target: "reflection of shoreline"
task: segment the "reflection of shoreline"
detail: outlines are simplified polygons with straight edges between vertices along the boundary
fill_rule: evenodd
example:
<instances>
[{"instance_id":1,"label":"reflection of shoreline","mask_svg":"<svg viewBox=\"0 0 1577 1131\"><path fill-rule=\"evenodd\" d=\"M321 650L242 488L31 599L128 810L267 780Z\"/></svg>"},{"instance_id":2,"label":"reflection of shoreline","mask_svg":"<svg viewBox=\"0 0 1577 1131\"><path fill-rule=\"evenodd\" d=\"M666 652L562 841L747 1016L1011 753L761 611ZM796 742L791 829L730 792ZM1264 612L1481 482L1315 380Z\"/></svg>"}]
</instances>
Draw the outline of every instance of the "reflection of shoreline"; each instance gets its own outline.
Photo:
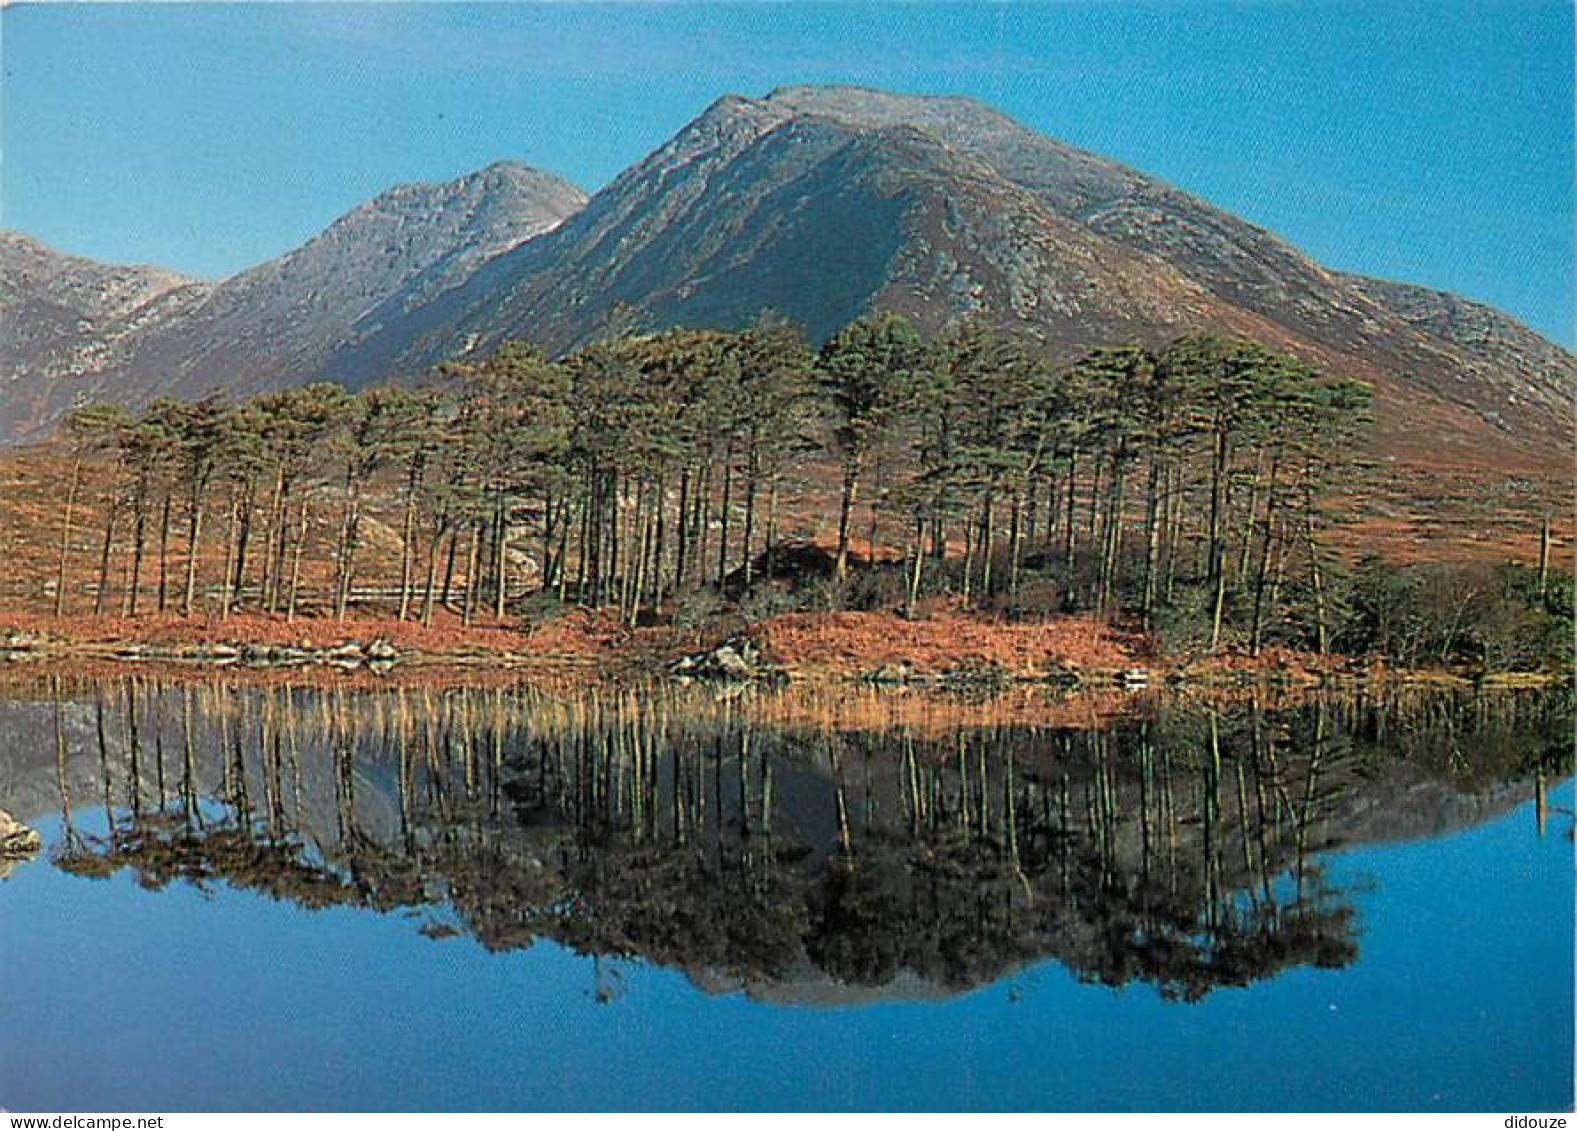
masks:
<instances>
[{"instance_id":1,"label":"reflection of shoreline","mask_svg":"<svg viewBox=\"0 0 1577 1131\"><path fill-rule=\"evenodd\" d=\"M740 704L628 693L591 700L483 691L412 696L174 688L127 680L93 688L89 699L0 704L0 716L26 762L0 778L4 796L113 816L113 835L53 846L57 865L85 876L132 868L145 885L223 882L308 906L412 907L501 951L547 936L584 953L640 957L685 971L699 987L789 1003L823 1005L950 996L1052 956L1090 982L1154 982L1165 995L1190 1000L1298 965L1343 966L1356 955L1352 910L1342 892L1327 887L1313 856L1331 848L1443 833L1499 814L1532 794L1533 773L1562 751L1565 700L1314 704L1295 711L1157 712L1101 730L1016 725L861 732L764 727Z\"/></svg>"}]
</instances>

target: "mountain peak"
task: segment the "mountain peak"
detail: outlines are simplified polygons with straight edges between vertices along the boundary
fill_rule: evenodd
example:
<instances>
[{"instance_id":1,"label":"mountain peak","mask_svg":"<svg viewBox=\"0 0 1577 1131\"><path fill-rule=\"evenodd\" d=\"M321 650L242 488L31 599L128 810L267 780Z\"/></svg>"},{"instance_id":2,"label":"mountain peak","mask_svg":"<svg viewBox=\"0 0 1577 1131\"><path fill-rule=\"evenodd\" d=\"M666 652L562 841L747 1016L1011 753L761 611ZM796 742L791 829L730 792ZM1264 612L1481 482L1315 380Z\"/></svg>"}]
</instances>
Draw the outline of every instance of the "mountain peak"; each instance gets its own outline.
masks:
<instances>
[{"instance_id":1,"label":"mountain peak","mask_svg":"<svg viewBox=\"0 0 1577 1131\"><path fill-rule=\"evenodd\" d=\"M846 84L806 85L783 85L773 89L761 101L788 109L810 112L855 112L865 114L910 114L928 107L942 107L1003 117L999 112L969 97L955 94L920 94L895 92L871 87Z\"/></svg>"},{"instance_id":2,"label":"mountain peak","mask_svg":"<svg viewBox=\"0 0 1577 1131\"><path fill-rule=\"evenodd\" d=\"M302 246L211 286L155 269L114 267L59 255L21 234L0 236L0 379L26 377L37 392L0 404L0 440L37 430L81 400L110 392L134 403L159 394L205 395L221 384L226 392L242 393L301 380L305 375L360 379L364 370L338 362L342 354L414 311L436 302L492 259L554 228L582 207L587 196L565 180L515 161L500 161L451 180L397 185L345 213Z\"/></svg>"},{"instance_id":3,"label":"mountain peak","mask_svg":"<svg viewBox=\"0 0 1577 1131\"><path fill-rule=\"evenodd\" d=\"M156 290L199 282L198 278L151 263L129 264L111 264L63 252L24 232L12 229L0 229L0 262L6 269L0 276L0 295L10 288L6 284L18 281L17 276L30 270L61 271L67 269L98 274L115 274L145 278Z\"/></svg>"},{"instance_id":4,"label":"mountain peak","mask_svg":"<svg viewBox=\"0 0 1577 1131\"><path fill-rule=\"evenodd\" d=\"M458 187L470 183L478 183L492 187L510 187L523 191L529 191L541 197L556 199L572 199L583 204L587 196L579 187L554 174L514 159L500 159L482 168L458 178L444 187Z\"/></svg>"},{"instance_id":5,"label":"mountain peak","mask_svg":"<svg viewBox=\"0 0 1577 1131\"><path fill-rule=\"evenodd\" d=\"M341 221L374 214L411 214L487 204L498 205L528 215L532 223L548 220L559 221L578 210L585 202L586 194L568 181L518 161L502 160L444 182L411 182L393 186L341 217Z\"/></svg>"}]
</instances>

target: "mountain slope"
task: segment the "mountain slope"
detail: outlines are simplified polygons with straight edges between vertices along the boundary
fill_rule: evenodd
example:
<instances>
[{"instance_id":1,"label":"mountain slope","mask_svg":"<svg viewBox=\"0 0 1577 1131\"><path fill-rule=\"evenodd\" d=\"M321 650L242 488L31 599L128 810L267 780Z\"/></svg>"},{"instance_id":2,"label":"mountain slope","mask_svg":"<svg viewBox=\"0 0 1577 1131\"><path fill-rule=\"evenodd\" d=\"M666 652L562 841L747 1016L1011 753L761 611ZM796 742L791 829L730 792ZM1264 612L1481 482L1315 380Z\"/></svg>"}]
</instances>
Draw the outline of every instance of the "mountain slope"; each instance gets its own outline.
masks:
<instances>
[{"instance_id":1,"label":"mountain slope","mask_svg":"<svg viewBox=\"0 0 1577 1131\"><path fill-rule=\"evenodd\" d=\"M28 245L40 265L33 275L64 280L48 290L74 296L90 329L73 339L47 329L62 318L44 318L37 286L22 282L27 304L7 310L6 323L22 327L0 338L0 372L16 390L29 387L26 412L8 412L0 427L24 436L75 404L102 396L135 404L156 395L202 396L214 391L239 394L326 376L358 376L335 372L335 362L389 320L404 317L468 278L487 260L557 225L584 203L584 193L556 177L514 163L500 163L443 185L400 185L347 214L301 248L216 284L195 284L158 273L103 267L57 255L27 240L11 236L0 249ZM5 278L12 279L14 251L7 253Z\"/></svg>"},{"instance_id":2,"label":"mountain slope","mask_svg":"<svg viewBox=\"0 0 1577 1131\"><path fill-rule=\"evenodd\" d=\"M1486 515L1517 529L1569 498L1570 401L1577 386L1577 358L1495 311L1462 298L1326 269L1271 233L1145 174L1038 134L969 99L903 96L845 87L795 87L757 99L727 96L587 201L562 181L503 165L447 185L398 189L355 211L298 251L213 287L157 277L130 288L136 299L106 334L99 324L42 352L71 359L48 396L18 397L28 428L87 393L137 399L165 390L191 395L337 377L355 384L419 374L433 364L526 337L559 352L632 324L742 326L767 307L800 320L816 338L871 308L900 309L934 332L967 316L985 316L1033 336L1064 360L1095 343L1159 342L1187 331L1213 331L1251 338L1373 383L1378 427L1367 521L1391 530L1438 531L1445 506L1470 494L1449 535L1473 539ZM40 312L25 333L0 340L60 338L74 317ZM0 371L18 387L9 344Z\"/></svg>"},{"instance_id":3,"label":"mountain slope","mask_svg":"<svg viewBox=\"0 0 1577 1131\"><path fill-rule=\"evenodd\" d=\"M1165 261L1227 303L1273 322L1298 339L1361 358L1364 363L1394 373L1508 431L1530 429L1545 438L1566 435L1570 391L1577 380L1577 359L1488 308L1452 296L1326 270L1272 234L1154 178L1038 134L990 108L967 99L908 97L849 87L795 87L773 91L764 103L795 115L816 114L867 126L907 123L976 158L1041 199L1053 211L1124 247ZM1486 335L1513 346L1488 355L1474 352ZM1458 334L1468 310L1476 329Z\"/></svg>"},{"instance_id":4,"label":"mountain slope","mask_svg":"<svg viewBox=\"0 0 1577 1131\"><path fill-rule=\"evenodd\" d=\"M379 329L383 320L414 310L467 278L487 259L553 227L581 206L585 196L566 182L520 165L498 164L444 185L403 185L350 212L301 248L221 283L190 317L140 350L126 373L140 386L170 374L172 391L197 396L217 387L237 393L293 381L296 375L338 377L333 360Z\"/></svg>"},{"instance_id":5,"label":"mountain slope","mask_svg":"<svg viewBox=\"0 0 1577 1131\"><path fill-rule=\"evenodd\" d=\"M815 337L874 307L898 308L933 330L977 313L1029 332L1062 358L1092 344L1125 340L1156 342L1186 331L1209 330L1249 336L1374 383L1381 427L1413 456L1477 460L1510 468L1549 467L1552 444L1565 443L1577 358L1479 304L1327 270L1272 234L1152 178L1040 135L975 102L835 88L786 88L761 99L723 97L664 146L620 176L559 229L496 259L415 321L388 327L377 342L378 366L411 373L464 349L483 351L510 337L528 337L561 351L630 322L738 326L767 306L799 319Z\"/></svg>"},{"instance_id":6,"label":"mountain slope","mask_svg":"<svg viewBox=\"0 0 1577 1131\"><path fill-rule=\"evenodd\" d=\"M19 233L0 232L0 439L24 433L49 420L73 402L60 391L115 361L116 342L151 322L158 322L201 301L209 285L158 268L109 266L81 258L62 255Z\"/></svg>"},{"instance_id":7,"label":"mountain slope","mask_svg":"<svg viewBox=\"0 0 1577 1131\"><path fill-rule=\"evenodd\" d=\"M1517 321L1487 305L1427 287L1344 274L1345 283L1390 313L1426 334L1453 347L1460 370L1475 378L1468 389L1507 388L1507 401L1517 415L1531 407L1555 420L1569 439L1574 367L1572 355ZM1512 425L1503 419L1494 421L1504 428Z\"/></svg>"},{"instance_id":8,"label":"mountain slope","mask_svg":"<svg viewBox=\"0 0 1577 1131\"><path fill-rule=\"evenodd\" d=\"M1135 337L1157 340L1206 321L1242 333L1266 331L1260 320L1231 308L1181 273L1106 241L975 158L906 123L865 125L814 114L786 114L766 103L724 98L658 151L617 179L560 229L494 261L456 296L446 319L432 322L406 349L405 368L431 364L460 342L482 351L509 337L528 336L556 350L568 349L618 324L630 306L651 324L741 325L767 307L792 316L819 338L874 306L903 310L934 331L973 313L1019 323L1065 354L1096 342Z\"/></svg>"}]
</instances>

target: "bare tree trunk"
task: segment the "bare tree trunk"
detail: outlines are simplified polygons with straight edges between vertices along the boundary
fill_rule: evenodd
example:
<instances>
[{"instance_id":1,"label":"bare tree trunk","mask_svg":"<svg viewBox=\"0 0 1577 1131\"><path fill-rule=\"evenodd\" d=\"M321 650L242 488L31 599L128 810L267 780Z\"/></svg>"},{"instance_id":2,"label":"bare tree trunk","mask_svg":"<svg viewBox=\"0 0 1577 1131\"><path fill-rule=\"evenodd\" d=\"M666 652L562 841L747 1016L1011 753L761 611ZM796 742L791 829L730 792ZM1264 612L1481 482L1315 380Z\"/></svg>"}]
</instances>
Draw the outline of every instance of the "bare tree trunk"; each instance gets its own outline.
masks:
<instances>
[{"instance_id":1,"label":"bare tree trunk","mask_svg":"<svg viewBox=\"0 0 1577 1131\"><path fill-rule=\"evenodd\" d=\"M628 614L634 573L638 568L641 508L642 487L637 486L635 501L629 527L625 529L622 513L625 508L621 505L615 512L615 520L620 526L620 542L624 543L628 533L628 541L636 543L633 553L625 554L626 561L622 572L617 574L616 602L619 618L622 624ZM627 484L623 491L628 491Z\"/></svg>"},{"instance_id":2,"label":"bare tree trunk","mask_svg":"<svg viewBox=\"0 0 1577 1131\"><path fill-rule=\"evenodd\" d=\"M765 577L770 583L774 573L777 538L779 487L776 471L774 473L769 486L767 522L765 545L764 570Z\"/></svg>"},{"instance_id":3,"label":"bare tree trunk","mask_svg":"<svg viewBox=\"0 0 1577 1131\"><path fill-rule=\"evenodd\" d=\"M976 523L966 510L964 514L964 553L962 569L962 599L967 604L971 598L976 541Z\"/></svg>"},{"instance_id":4,"label":"bare tree trunk","mask_svg":"<svg viewBox=\"0 0 1577 1131\"><path fill-rule=\"evenodd\" d=\"M284 508L284 467L282 462L276 467L276 480L269 504L266 524L259 597L260 607L271 613L277 608L277 598L280 585L279 564L275 559L277 554L282 554L285 523Z\"/></svg>"},{"instance_id":5,"label":"bare tree trunk","mask_svg":"<svg viewBox=\"0 0 1577 1131\"><path fill-rule=\"evenodd\" d=\"M1251 629L1251 653L1257 657L1261 651L1266 611L1266 598L1269 592L1273 555L1273 536L1277 497L1276 484L1278 467L1276 458L1272 458L1266 490L1266 502L1263 535L1259 564L1256 573Z\"/></svg>"},{"instance_id":6,"label":"bare tree trunk","mask_svg":"<svg viewBox=\"0 0 1577 1131\"><path fill-rule=\"evenodd\" d=\"M346 501L339 548L335 603L335 618L342 621L346 616L353 586L354 563L359 536L360 514L360 484L353 472L346 475Z\"/></svg>"},{"instance_id":7,"label":"bare tree trunk","mask_svg":"<svg viewBox=\"0 0 1577 1131\"><path fill-rule=\"evenodd\" d=\"M675 588L682 587L685 580L688 561L689 539L689 511L691 487L691 471L688 466L682 469L679 488L675 575Z\"/></svg>"},{"instance_id":8,"label":"bare tree trunk","mask_svg":"<svg viewBox=\"0 0 1577 1131\"><path fill-rule=\"evenodd\" d=\"M731 442L725 450L723 466L722 493L719 509L720 527L717 582L720 592L724 587L726 580L726 568L728 557L730 525L730 506L732 490L733 447Z\"/></svg>"},{"instance_id":9,"label":"bare tree trunk","mask_svg":"<svg viewBox=\"0 0 1577 1131\"><path fill-rule=\"evenodd\" d=\"M500 621L504 618L507 598L507 551L508 529L508 500L505 488L499 487L496 500L497 516L497 531L495 564L496 584L493 614L495 620Z\"/></svg>"},{"instance_id":10,"label":"bare tree trunk","mask_svg":"<svg viewBox=\"0 0 1577 1131\"><path fill-rule=\"evenodd\" d=\"M267 593L267 609L270 614L278 612L281 601L287 599L287 565L293 556L290 541L290 510L293 485L288 479L281 484L280 506L276 521L276 531L273 541L272 564L269 568L270 581Z\"/></svg>"},{"instance_id":11,"label":"bare tree trunk","mask_svg":"<svg viewBox=\"0 0 1577 1131\"><path fill-rule=\"evenodd\" d=\"M248 482L242 495L238 519L239 527L237 535L233 585L231 603L239 606L245 582L245 573L254 505L254 486Z\"/></svg>"},{"instance_id":12,"label":"bare tree trunk","mask_svg":"<svg viewBox=\"0 0 1577 1131\"><path fill-rule=\"evenodd\" d=\"M1177 565L1182 539L1183 491L1183 472L1180 464L1174 463L1169 469L1167 476L1166 503L1167 518L1166 524L1164 583L1161 591L1169 603L1174 597Z\"/></svg>"},{"instance_id":13,"label":"bare tree trunk","mask_svg":"<svg viewBox=\"0 0 1577 1131\"><path fill-rule=\"evenodd\" d=\"M905 619L913 619L918 600L922 577L922 566L924 554L924 519L917 515L915 521L911 563L904 610Z\"/></svg>"},{"instance_id":14,"label":"bare tree trunk","mask_svg":"<svg viewBox=\"0 0 1577 1131\"><path fill-rule=\"evenodd\" d=\"M1213 588L1210 647L1212 651L1218 649L1223 619L1226 587L1224 526L1227 501L1227 471L1230 453L1228 432L1218 428L1213 454L1209 534L1210 538L1208 578Z\"/></svg>"},{"instance_id":15,"label":"bare tree trunk","mask_svg":"<svg viewBox=\"0 0 1577 1131\"><path fill-rule=\"evenodd\" d=\"M994 535L994 489L988 489L985 494L981 518L982 568L980 595L982 600L989 601L992 595L992 560L995 548Z\"/></svg>"},{"instance_id":16,"label":"bare tree trunk","mask_svg":"<svg viewBox=\"0 0 1577 1131\"><path fill-rule=\"evenodd\" d=\"M835 578L841 581L848 575L850 524L852 513L857 497L860 469L857 461L849 460L845 462L842 486L838 525L838 538L834 569Z\"/></svg>"},{"instance_id":17,"label":"bare tree trunk","mask_svg":"<svg viewBox=\"0 0 1577 1131\"><path fill-rule=\"evenodd\" d=\"M1212 611L1210 645L1211 651L1215 651L1219 645L1224 616L1224 610L1226 586L1226 576L1225 569L1216 571L1212 599Z\"/></svg>"},{"instance_id":18,"label":"bare tree trunk","mask_svg":"<svg viewBox=\"0 0 1577 1131\"><path fill-rule=\"evenodd\" d=\"M1066 514L1064 534L1063 563L1069 585L1071 586L1071 572L1075 561L1076 543L1075 527L1076 523L1076 474L1078 454L1076 450L1069 452L1066 494Z\"/></svg>"},{"instance_id":19,"label":"bare tree trunk","mask_svg":"<svg viewBox=\"0 0 1577 1131\"><path fill-rule=\"evenodd\" d=\"M168 552L172 505L170 493L165 491L161 505L159 541L158 583L157 592L157 608L160 613L165 613L168 605Z\"/></svg>"},{"instance_id":20,"label":"bare tree trunk","mask_svg":"<svg viewBox=\"0 0 1577 1131\"><path fill-rule=\"evenodd\" d=\"M95 616L102 614L109 582L110 562L114 531L118 509L116 501L112 496L108 507L100 557L99 573L93 611Z\"/></svg>"},{"instance_id":21,"label":"bare tree trunk","mask_svg":"<svg viewBox=\"0 0 1577 1131\"><path fill-rule=\"evenodd\" d=\"M558 507L551 490L546 490L544 502L544 517L541 544L541 583L538 590L545 592L551 589L555 572L559 564L554 558L554 543L557 521L559 516Z\"/></svg>"},{"instance_id":22,"label":"bare tree trunk","mask_svg":"<svg viewBox=\"0 0 1577 1131\"><path fill-rule=\"evenodd\" d=\"M594 605L598 602L602 565L601 559L602 489L600 472L594 469L588 472L586 480L586 497L581 526L581 548L577 587L577 603Z\"/></svg>"},{"instance_id":23,"label":"bare tree trunk","mask_svg":"<svg viewBox=\"0 0 1577 1131\"><path fill-rule=\"evenodd\" d=\"M1058 525L1059 513L1059 483L1055 474L1055 458L1048 463L1046 479L1046 510L1044 539L1048 557L1052 551Z\"/></svg>"},{"instance_id":24,"label":"bare tree trunk","mask_svg":"<svg viewBox=\"0 0 1577 1131\"><path fill-rule=\"evenodd\" d=\"M1250 561L1251 548L1262 486L1262 476L1264 468L1264 452L1261 450L1256 452L1254 473L1250 480L1250 487L1245 516L1236 574L1239 579L1247 578Z\"/></svg>"},{"instance_id":25,"label":"bare tree trunk","mask_svg":"<svg viewBox=\"0 0 1577 1131\"><path fill-rule=\"evenodd\" d=\"M1273 615L1279 604L1281 588L1284 576L1286 562L1290 554L1290 550L1286 517L1279 508L1277 514L1277 524L1280 529L1273 544L1273 559L1268 596L1268 607Z\"/></svg>"},{"instance_id":26,"label":"bare tree trunk","mask_svg":"<svg viewBox=\"0 0 1577 1131\"><path fill-rule=\"evenodd\" d=\"M1114 454L1109 485L1099 576L1099 607L1104 613L1110 607L1121 563L1122 535L1122 521L1126 480L1126 453L1120 450Z\"/></svg>"},{"instance_id":27,"label":"bare tree trunk","mask_svg":"<svg viewBox=\"0 0 1577 1131\"><path fill-rule=\"evenodd\" d=\"M182 616L191 616L195 595L198 560L205 506L205 496L201 483L194 483L191 496L188 501L188 527L187 534L188 548L182 607Z\"/></svg>"},{"instance_id":28,"label":"bare tree trunk","mask_svg":"<svg viewBox=\"0 0 1577 1131\"><path fill-rule=\"evenodd\" d=\"M616 595L615 582L620 574L623 550L622 542L623 493L620 473L616 470L607 473L607 491L605 497L611 501L606 520L608 535L608 551L604 565L605 591ZM599 589L599 600L608 599L600 596L604 590Z\"/></svg>"},{"instance_id":29,"label":"bare tree trunk","mask_svg":"<svg viewBox=\"0 0 1577 1131\"><path fill-rule=\"evenodd\" d=\"M463 606L462 621L467 627L472 623L477 592L477 571L479 563L481 535L481 519L473 520L466 575L466 589Z\"/></svg>"},{"instance_id":30,"label":"bare tree trunk","mask_svg":"<svg viewBox=\"0 0 1577 1131\"><path fill-rule=\"evenodd\" d=\"M430 627L433 620L437 579L437 566L440 548L446 532L447 520L441 517L429 545L425 583L420 617L422 625ZM452 560L453 539L451 535L450 547Z\"/></svg>"},{"instance_id":31,"label":"bare tree trunk","mask_svg":"<svg viewBox=\"0 0 1577 1131\"><path fill-rule=\"evenodd\" d=\"M1016 596L1018 591L1019 581L1021 548L1025 532L1024 508L1025 504L1025 491L1020 488L1015 490L1011 504L1010 521L1009 570L1009 593Z\"/></svg>"},{"instance_id":32,"label":"bare tree trunk","mask_svg":"<svg viewBox=\"0 0 1577 1131\"><path fill-rule=\"evenodd\" d=\"M664 594L664 560L666 552L667 514L666 474L658 474L655 485L654 544L652 550L652 560L650 586L652 595L651 610L654 619L659 616Z\"/></svg>"},{"instance_id":33,"label":"bare tree trunk","mask_svg":"<svg viewBox=\"0 0 1577 1131\"><path fill-rule=\"evenodd\" d=\"M759 462L753 446L747 457L743 541L743 588L747 593L752 586L753 576L752 545L754 537L755 513L759 474Z\"/></svg>"},{"instance_id":34,"label":"bare tree trunk","mask_svg":"<svg viewBox=\"0 0 1577 1131\"><path fill-rule=\"evenodd\" d=\"M139 483L134 506L133 555L129 570L126 592L123 603L123 614L129 618L136 616L139 602L142 567L146 546L146 524L147 484L145 480Z\"/></svg>"},{"instance_id":35,"label":"bare tree trunk","mask_svg":"<svg viewBox=\"0 0 1577 1131\"><path fill-rule=\"evenodd\" d=\"M1550 515L1545 513L1544 524L1539 529L1539 599L1544 599L1545 592L1550 584Z\"/></svg>"},{"instance_id":36,"label":"bare tree trunk","mask_svg":"<svg viewBox=\"0 0 1577 1131\"><path fill-rule=\"evenodd\" d=\"M559 546L557 556L561 564L558 571L557 598L561 603L565 600L568 574L567 565L567 560L569 529L574 517L570 504L566 500L564 517L560 524L559 535Z\"/></svg>"},{"instance_id":37,"label":"bare tree trunk","mask_svg":"<svg viewBox=\"0 0 1577 1131\"><path fill-rule=\"evenodd\" d=\"M885 489L883 473L885 463L879 461L875 469L876 481L869 500L869 522L867 546L867 565L873 569L877 563L877 545L879 537L879 514L878 503Z\"/></svg>"},{"instance_id":38,"label":"bare tree trunk","mask_svg":"<svg viewBox=\"0 0 1577 1131\"><path fill-rule=\"evenodd\" d=\"M442 591L442 604L447 609L452 609L453 582L455 570L459 529L457 524L455 529L451 530L449 538Z\"/></svg>"},{"instance_id":39,"label":"bare tree trunk","mask_svg":"<svg viewBox=\"0 0 1577 1131\"><path fill-rule=\"evenodd\" d=\"M1024 541L1031 544L1035 542L1039 527L1038 498L1037 489L1040 477L1036 475L1027 480L1020 492Z\"/></svg>"},{"instance_id":40,"label":"bare tree trunk","mask_svg":"<svg viewBox=\"0 0 1577 1131\"><path fill-rule=\"evenodd\" d=\"M300 576L308 533L310 497L303 497L300 503L296 541L293 549L286 615L287 622L293 622L297 613Z\"/></svg>"},{"instance_id":41,"label":"bare tree trunk","mask_svg":"<svg viewBox=\"0 0 1577 1131\"><path fill-rule=\"evenodd\" d=\"M712 472L712 464L710 459L702 470L694 505L696 529L694 541L694 560L693 571L698 582L703 585L706 579L710 526L709 520Z\"/></svg>"},{"instance_id":42,"label":"bare tree trunk","mask_svg":"<svg viewBox=\"0 0 1577 1131\"><path fill-rule=\"evenodd\" d=\"M1157 573L1159 561L1162 500L1160 496L1161 473L1159 456L1152 456L1149 466L1146 497L1145 533L1146 537L1141 606L1142 625L1148 630L1153 627L1153 618L1157 589Z\"/></svg>"},{"instance_id":43,"label":"bare tree trunk","mask_svg":"<svg viewBox=\"0 0 1577 1131\"><path fill-rule=\"evenodd\" d=\"M1320 557L1312 483L1305 483L1305 529L1307 553L1309 561L1311 587L1315 602L1317 651L1323 656L1329 649L1327 616L1323 569Z\"/></svg>"},{"instance_id":44,"label":"bare tree trunk","mask_svg":"<svg viewBox=\"0 0 1577 1131\"><path fill-rule=\"evenodd\" d=\"M1087 521L1088 543L1096 558L1097 575L1103 559L1104 542L1100 528L1103 476L1103 461L1096 457L1092 462L1092 475Z\"/></svg>"},{"instance_id":45,"label":"bare tree trunk","mask_svg":"<svg viewBox=\"0 0 1577 1131\"><path fill-rule=\"evenodd\" d=\"M1223 531L1227 501L1227 470L1230 450L1228 433L1221 428L1216 434L1213 450L1208 536L1209 540L1207 577L1213 584L1225 569L1225 551Z\"/></svg>"},{"instance_id":46,"label":"bare tree trunk","mask_svg":"<svg viewBox=\"0 0 1577 1131\"><path fill-rule=\"evenodd\" d=\"M58 618L64 615L65 597L68 581L68 566L75 504L80 486L83 457L79 452L75 460L64 508L54 607L54 616Z\"/></svg>"},{"instance_id":47,"label":"bare tree trunk","mask_svg":"<svg viewBox=\"0 0 1577 1131\"><path fill-rule=\"evenodd\" d=\"M414 579L415 559L414 548L415 534L415 493L413 489L408 494L404 511L402 530L400 592L397 620L405 621L409 615L411 600L411 590Z\"/></svg>"},{"instance_id":48,"label":"bare tree trunk","mask_svg":"<svg viewBox=\"0 0 1577 1131\"><path fill-rule=\"evenodd\" d=\"M655 570L656 566L649 566L653 540L653 523L650 505L641 505L638 510L637 522L639 530L637 551L633 563L634 578L631 597L628 602L628 623L633 629L638 621L648 577L649 570Z\"/></svg>"},{"instance_id":49,"label":"bare tree trunk","mask_svg":"<svg viewBox=\"0 0 1577 1131\"><path fill-rule=\"evenodd\" d=\"M240 504L239 488L232 484L231 493L231 504L226 531L226 541L220 615L222 619L227 619L230 612L235 585L233 576L235 567L238 535Z\"/></svg>"}]
</instances>

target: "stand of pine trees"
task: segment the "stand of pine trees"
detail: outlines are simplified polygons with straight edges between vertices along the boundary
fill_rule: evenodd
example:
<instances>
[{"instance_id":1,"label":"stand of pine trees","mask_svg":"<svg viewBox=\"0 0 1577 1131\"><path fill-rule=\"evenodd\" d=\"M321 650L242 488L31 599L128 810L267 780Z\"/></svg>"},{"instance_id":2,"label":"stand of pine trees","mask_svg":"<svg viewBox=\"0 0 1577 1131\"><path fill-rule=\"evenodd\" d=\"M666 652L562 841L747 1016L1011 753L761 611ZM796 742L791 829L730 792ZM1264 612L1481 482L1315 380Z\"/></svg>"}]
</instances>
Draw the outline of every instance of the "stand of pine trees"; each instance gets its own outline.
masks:
<instances>
[{"instance_id":1,"label":"stand of pine trees","mask_svg":"<svg viewBox=\"0 0 1577 1131\"><path fill-rule=\"evenodd\" d=\"M1368 415L1369 388L1250 342L1186 336L1157 351L1133 346L1096 349L1071 366L1052 365L1034 344L975 322L930 341L899 315L864 316L813 350L795 326L765 317L743 332L677 330L600 340L560 360L513 342L482 362L453 364L419 387L384 386L353 393L326 383L266 394L240 403L155 401L138 414L98 405L78 411L66 426L73 473L63 506L55 613L340 616L371 600L387 615L430 623L442 608L468 622L510 618L523 598L609 609L630 624L666 618L697 592L755 607L807 578L782 564L785 486L821 474L827 556L816 600L914 612L925 597L948 592L976 608L1012 616L1089 611L1197 648L1289 642L1326 651L1342 626L1323 532L1328 491L1351 462ZM114 486L94 500L83 475L99 464Z\"/></svg>"}]
</instances>

